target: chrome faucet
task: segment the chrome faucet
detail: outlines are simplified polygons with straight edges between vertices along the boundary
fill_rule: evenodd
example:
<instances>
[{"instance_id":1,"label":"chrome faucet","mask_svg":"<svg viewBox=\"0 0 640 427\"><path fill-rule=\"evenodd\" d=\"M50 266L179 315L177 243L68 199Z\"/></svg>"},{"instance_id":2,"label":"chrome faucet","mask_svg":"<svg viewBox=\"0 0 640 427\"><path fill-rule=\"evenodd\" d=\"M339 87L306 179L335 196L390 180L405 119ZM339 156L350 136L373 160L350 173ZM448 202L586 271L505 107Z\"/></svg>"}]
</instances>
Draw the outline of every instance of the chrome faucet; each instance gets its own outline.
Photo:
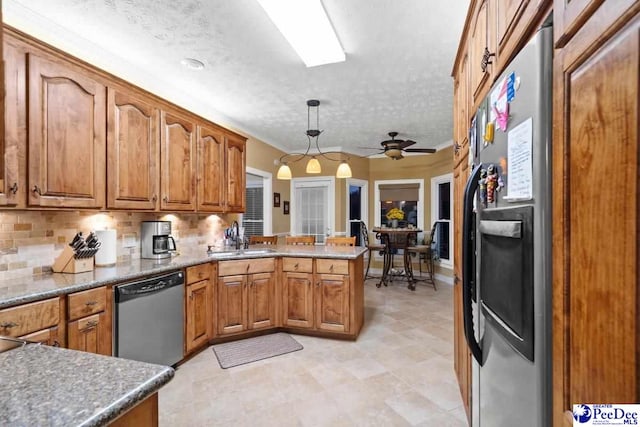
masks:
<instances>
[{"instance_id":1,"label":"chrome faucet","mask_svg":"<svg viewBox=\"0 0 640 427\"><path fill-rule=\"evenodd\" d=\"M231 227L232 229L232 234L235 245L235 249L238 250L241 248L241 241L239 237L239 226L238 221L234 220Z\"/></svg>"}]
</instances>

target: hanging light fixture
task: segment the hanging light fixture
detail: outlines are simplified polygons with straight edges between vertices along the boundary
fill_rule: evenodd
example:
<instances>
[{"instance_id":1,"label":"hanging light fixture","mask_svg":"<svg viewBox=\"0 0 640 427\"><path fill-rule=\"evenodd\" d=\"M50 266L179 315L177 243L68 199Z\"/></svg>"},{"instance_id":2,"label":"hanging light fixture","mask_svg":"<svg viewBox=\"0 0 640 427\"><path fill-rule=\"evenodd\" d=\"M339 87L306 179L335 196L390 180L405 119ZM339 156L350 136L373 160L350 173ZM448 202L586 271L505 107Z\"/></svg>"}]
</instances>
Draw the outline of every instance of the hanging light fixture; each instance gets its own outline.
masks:
<instances>
[{"instance_id":1,"label":"hanging light fixture","mask_svg":"<svg viewBox=\"0 0 640 427\"><path fill-rule=\"evenodd\" d=\"M336 152L322 152L319 147L318 140L320 135L323 131L319 129L319 110L320 100L307 100L308 114L308 121L306 133L308 140L308 145L305 153L291 153L283 155L279 160L280 167L277 173L277 179L290 180L292 175L289 163L297 162L307 157L310 157L306 166L306 173L313 174L318 174L322 172L321 166L317 157L320 156L331 161L341 162L336 173L336 178L350 178L352 175L351 169L346 160L333 158L327 154L341 154ZM316 108L316 116L315 129L311 129L311 109ZM313 139L317 153L309 154L312 144Z\"/></svg>"}]
</instances>

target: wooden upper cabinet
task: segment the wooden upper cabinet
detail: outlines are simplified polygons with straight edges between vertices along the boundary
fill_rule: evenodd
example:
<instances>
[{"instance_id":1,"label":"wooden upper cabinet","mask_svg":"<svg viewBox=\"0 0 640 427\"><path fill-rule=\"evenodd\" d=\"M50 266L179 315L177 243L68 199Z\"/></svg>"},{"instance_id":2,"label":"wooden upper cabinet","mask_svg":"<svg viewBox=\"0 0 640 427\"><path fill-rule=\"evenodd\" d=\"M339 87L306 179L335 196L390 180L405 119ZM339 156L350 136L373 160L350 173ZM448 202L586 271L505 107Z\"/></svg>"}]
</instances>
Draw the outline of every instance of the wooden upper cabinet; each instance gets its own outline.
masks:
<instances>
[{"instance_id":1,"label":"wooden upper cabinet","mask_svg":"<svg viewBox=\"0 0 640 427\"><path fill-rule=\"evenodd\" d=\"M564 46L566 43L580 27L594 12L605 0L554 0L554 38L556 43L556 47ZM629 3L629 1L621 0L616 0L616 2L621 2Z\"/></svg>"},{"instance_id":2,"label":"wooden upper cabinet","mask_svg":"<svg viewBox=\"0 0 640 427\"><path fill-rule=\"evenodd\" d=\"M553 334L554 426L570 425L572 404L582 402L631 403L640 401L640 321L639 240L639 148L638 121L640 114L639 88L640 62L640 8L637 3L635 16L617 9L624 1L603 4L554 58L555 74L554 88L553 201Z\"/></svg>"},{"instance_id":3,"label":"wooden upper cabinet","mask_svg":"<svg viewBox=\"0 0 640 427\"><path fill-rule=\"evenodd\" d=\"M107 207L118 209L138 209L155 210L158 205L159 183L159 109L153 106L152 101L144 101L117 89L109 88L108 93L107 170Z\"/></svg>"},{"instance_id":4,"label":"wooden upper cabinet","mask_svg":"<svg viewBox=\"0 0 640 427\"><path fill-rule=\"evenodd\" d=\"M469 51L470 89L474 108L486 93L485 89L491 81L492 70L496 61L496 52L494 28L495 23L493 11L493 0L481 0L477 2L476 8L472 17L469 38ZM487 64L483 71L483 59L486 60Z\"/></svg>"},{"instance_id":5,"label":"wooden upper cabinet","mask_svg":"<svg viewBox=\"0 0 640 427\"><path fill-rule=\"evenodd\" d=\"M198 211L207 212L223 212L225 209L225 192L226 188L225 179L226 175L225 160L225 134L221 131L217 129L202 126L198 126L198 135L197 144L198 156L197 179L197 207Z\"/></svg>"},{"instance_id":6,"label":"wooden upper cabinet","mask_svg":"<svg viewBox=\"0 0 640 427\"><path fill-rule=\"evenodd\" d=\"M179 211L194 211L196 207L195 182L196 162L196 125L190 120L176 113L161 111L161 118L161 209Z\"/></svg>"},{"instance_id":7,"label":"wooden upper cabinet","mask_svg":"<svg viewBox=\"0 0 640 427\"><path fill-rule=\"evenodd\" d=\"M244 212L246 203L245 196L246 191L245 187L246 173L246 141L242 138L228 134L226 147L227 167L227 211L232 212Z\"/></svg>"},{"instance_id":8,"label":"wooden upper cabinet","mask_svg":"<svg viewBox=\"0 0 640 427\"><path fill-rule=\"evenodd\" d=\"M0 158L0 206L11 206L24 207L26 203L26 195L27 189L25 165L27 125L26 98L26 52L7 41L5 36L3 49L4 95L4 102L0 107L4 109L4 115L0 115L4 120L1 125L4 129L4 139L0 144L0 153L5 153Z\"/></svg>"},{"instance_id":9,"label":"wooden upper cabinet","mask_svg":"<svg viewBox=\"0 0 640 427\"><path fill-rule=\"evenodd\" d=\"M106 88L88 73L49 59L28 53L29 130L29 206L84 208L104 208L105 184Z\"/></svg>"},{"instance_id":10,"label":"wooden upper cabinet","mask_svg":"<svg viewBox=\"0 0 640 427\"><path fill-rule=\"evenodd\" d=\"M469 143L468 139L470 123L469 120L469 79L468 79L469 65L468 56L465 50L460 61L458 71L455 76L454 87L454 156L454 165L458 163L469 149Z\"/></svg>"}]
</instances>

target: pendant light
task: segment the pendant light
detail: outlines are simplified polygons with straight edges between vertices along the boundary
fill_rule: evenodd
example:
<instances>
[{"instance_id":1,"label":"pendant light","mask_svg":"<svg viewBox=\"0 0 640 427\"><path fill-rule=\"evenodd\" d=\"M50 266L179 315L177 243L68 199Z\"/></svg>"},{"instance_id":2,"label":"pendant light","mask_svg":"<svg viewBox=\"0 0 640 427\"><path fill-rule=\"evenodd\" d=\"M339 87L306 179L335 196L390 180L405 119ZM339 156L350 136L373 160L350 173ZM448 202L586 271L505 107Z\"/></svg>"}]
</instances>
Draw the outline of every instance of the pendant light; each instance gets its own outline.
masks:
<instances>
[{"instance_id":1,"label":"pendant light","mask_svg":"<svg viewBox=\"0 0 640 427\"><path fill-rule=\"evenodd\" d=\"M303 153L291 153L283 155L279 160L281 166L277 173L277 179L289 180L293 177L289 164L310 157L307 163L305 171L309 174L318 174L322 173L322 167L317 157L320 156L331 161L341 162L336 173L336 178L348 178L352 176L351 168L346 160L333 158L327 154L342 154L337 152L321 152L318 141L320 135L323 131L319 129L319 109L320 101L312 99L307 101L308 118L306 134L308 141L307 150ZM312 108L316 109L315 114L316 118L314 130L311 127ZM313 143L318 153L309 154Z\"/></svg>"}]
</instances>

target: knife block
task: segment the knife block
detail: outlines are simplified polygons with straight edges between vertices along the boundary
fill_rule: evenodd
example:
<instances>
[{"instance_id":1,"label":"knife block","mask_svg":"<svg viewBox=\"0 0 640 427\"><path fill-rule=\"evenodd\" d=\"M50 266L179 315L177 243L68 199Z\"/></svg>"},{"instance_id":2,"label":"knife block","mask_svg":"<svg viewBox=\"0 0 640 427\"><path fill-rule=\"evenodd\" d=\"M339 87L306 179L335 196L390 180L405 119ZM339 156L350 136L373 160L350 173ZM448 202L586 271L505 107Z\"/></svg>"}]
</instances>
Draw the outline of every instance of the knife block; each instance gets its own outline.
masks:
<instances>
[{"instance_id":1,"label":"knife block","mask_svg":"<svg viewBox=\"0 0 640 427\"><path fill-rule=\"evenodd\" d=\"M57 257L52 267L52 271L59 273L80 273L94 270L94 257L89 258L77 259L74 258L75 253L71 247L66 244L63 252Z\"/></svg>"}]
</instances>

